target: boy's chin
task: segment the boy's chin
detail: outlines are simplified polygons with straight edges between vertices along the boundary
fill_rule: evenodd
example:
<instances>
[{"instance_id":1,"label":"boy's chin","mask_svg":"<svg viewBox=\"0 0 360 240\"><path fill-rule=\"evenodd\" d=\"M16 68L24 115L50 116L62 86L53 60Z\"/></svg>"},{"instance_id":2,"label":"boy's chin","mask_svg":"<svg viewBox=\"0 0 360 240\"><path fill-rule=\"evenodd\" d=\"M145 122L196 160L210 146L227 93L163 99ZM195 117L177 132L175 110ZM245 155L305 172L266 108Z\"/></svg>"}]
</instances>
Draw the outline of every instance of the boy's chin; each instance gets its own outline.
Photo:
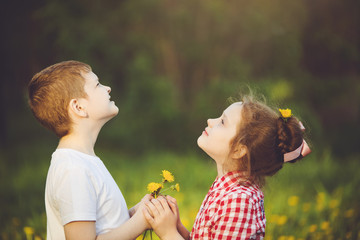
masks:
<instances>
[{"instance_id":1,"label":"boy's chin","mask_svg":"<svg viewBox=\"0 0 360 240\"><path fill-rule=\"evenodd\" d=\"M111 117L116 117L114 116L118 115L119 111L119 109L115 104L113 107L113 115L112 113Z\"/></svg>"}]
</instances>

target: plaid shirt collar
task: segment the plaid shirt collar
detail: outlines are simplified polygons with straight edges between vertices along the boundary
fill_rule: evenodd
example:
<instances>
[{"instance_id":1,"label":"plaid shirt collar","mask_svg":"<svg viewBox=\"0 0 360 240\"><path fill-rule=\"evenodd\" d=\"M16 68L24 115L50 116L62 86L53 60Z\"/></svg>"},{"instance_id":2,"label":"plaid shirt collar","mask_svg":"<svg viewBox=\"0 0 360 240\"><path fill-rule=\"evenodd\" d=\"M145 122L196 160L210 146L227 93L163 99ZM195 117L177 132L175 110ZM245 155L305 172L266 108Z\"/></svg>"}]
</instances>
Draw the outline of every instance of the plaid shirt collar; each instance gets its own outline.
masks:
<instances>
[{"instance_id":1,"label":"plaid shirt collar","mask_svg":"<svg viewBox=\"0 0 360 240\"><path fill-rule=\"evenodd\" d=\"M245 179L245 173L241 171L231 171L233 172L229 172L220 177L217 177L213 183L210 189L209 188L209 193L220 190L221 189L225 189L235 184L239 184L241 179ZM248 185L253 185L250 181L246 180L242 183L244 183Z\"/></svg>"}]
</instances>

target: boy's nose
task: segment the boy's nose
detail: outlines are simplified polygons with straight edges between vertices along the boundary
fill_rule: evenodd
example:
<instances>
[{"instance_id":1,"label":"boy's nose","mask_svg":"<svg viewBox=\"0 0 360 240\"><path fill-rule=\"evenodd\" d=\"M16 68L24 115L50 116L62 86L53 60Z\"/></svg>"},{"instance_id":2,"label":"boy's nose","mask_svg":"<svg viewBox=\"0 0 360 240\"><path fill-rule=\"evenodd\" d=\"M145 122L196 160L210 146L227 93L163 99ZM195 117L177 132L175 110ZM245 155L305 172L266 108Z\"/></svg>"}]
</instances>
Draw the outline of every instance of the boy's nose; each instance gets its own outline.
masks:
<instances>
[{"instance_id":1,"label":"boy's nose","mask_svg":"<svg viewBox=\"0 0 360 240\"><path fill-rule=\"evenodd\" d=\"M111 91L111 87L107 86L107 90L109 94Z\"/></svg>"}]
</instances>

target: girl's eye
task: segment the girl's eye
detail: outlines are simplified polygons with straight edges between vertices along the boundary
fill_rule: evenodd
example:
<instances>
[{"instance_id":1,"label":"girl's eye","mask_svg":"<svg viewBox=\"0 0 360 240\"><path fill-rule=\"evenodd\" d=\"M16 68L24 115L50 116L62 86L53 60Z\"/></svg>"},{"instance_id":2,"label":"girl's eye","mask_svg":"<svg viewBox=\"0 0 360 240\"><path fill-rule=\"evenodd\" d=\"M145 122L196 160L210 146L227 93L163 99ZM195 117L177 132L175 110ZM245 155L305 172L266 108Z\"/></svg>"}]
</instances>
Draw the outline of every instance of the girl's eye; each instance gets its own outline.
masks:
<instances>
[{"instance_id":1,"label":"girl's eye","mask_svg":"<svg viewBox=\"0 0 360 240\"><path fill-rule=\"evenodd\" d=\"M221 123L224 124L224 120L222 119L221 118Z\"/></svg>"},{"instance_id":2,"label":"girl's eye","mask_svg":"<svg viewBox=\"0 0 360 240\"><path fill-rule=\"evenodd\" d=\"M99 86L101 84L99 83L98 82L96 86Z\"/></svg>"}]
</instances>

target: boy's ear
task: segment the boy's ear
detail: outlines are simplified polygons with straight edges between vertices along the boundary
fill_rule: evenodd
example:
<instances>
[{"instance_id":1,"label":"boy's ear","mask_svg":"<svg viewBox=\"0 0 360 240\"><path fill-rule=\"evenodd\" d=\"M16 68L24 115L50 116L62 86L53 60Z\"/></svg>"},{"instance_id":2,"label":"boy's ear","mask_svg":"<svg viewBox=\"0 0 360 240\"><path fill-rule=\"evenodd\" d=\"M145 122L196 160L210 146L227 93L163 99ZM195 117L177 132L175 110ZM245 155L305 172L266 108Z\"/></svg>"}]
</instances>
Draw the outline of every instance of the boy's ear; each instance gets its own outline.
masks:
<instances>
[{"instance_id":1,"label":"boy's ear","mask_svg":"<svg viewBox=\"0 0 360 240\"><path fill-rule=\"evenodd\" d=\"M243 145L241 145L241 144L237 146L232 155L233 158L235 158L239 159L244 157L247 153L247 147Z\"/></svg>"},{"instance_id":2,"label":"boy's ear","mask_svg":"<svg viewBox=\"0 0 360 240\"><path fill-rule=\"evenodd\" d=\"M77 99L71 99L69 105L69 110L74 114L79 117L87 117L88 115L85 109L82 105L80 101Z\"/></svg>"}]
</instances>

